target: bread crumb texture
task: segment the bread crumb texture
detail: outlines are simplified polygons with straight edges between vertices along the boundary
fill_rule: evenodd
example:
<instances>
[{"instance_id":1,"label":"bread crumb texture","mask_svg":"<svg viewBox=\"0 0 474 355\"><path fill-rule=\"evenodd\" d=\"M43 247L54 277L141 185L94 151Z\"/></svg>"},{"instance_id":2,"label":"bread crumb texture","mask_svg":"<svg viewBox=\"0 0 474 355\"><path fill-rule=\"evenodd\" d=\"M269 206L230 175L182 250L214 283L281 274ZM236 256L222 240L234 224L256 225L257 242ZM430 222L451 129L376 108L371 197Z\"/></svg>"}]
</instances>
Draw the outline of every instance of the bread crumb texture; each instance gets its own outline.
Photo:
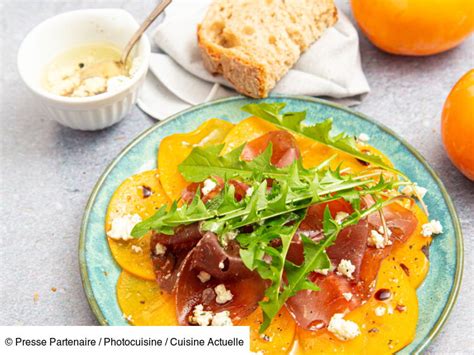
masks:
<instances>
[{"instance_id":1,"label":"bread crumb texture","mask_svg":"<svg viewBox=\"0 0 474 355\"><path fill-rule=\"evenodd\" d=\"M204 64L207 70L214 74L222 74L228 81L232 83L238 92L256 98L266 97L268 93L296 62L304 51L316 40L321 36L325 29L335 24L337 20L337 10L332 0L214 0L211 4L204 19L198 27L198 40Z\"/></svg>"}]
</instances>

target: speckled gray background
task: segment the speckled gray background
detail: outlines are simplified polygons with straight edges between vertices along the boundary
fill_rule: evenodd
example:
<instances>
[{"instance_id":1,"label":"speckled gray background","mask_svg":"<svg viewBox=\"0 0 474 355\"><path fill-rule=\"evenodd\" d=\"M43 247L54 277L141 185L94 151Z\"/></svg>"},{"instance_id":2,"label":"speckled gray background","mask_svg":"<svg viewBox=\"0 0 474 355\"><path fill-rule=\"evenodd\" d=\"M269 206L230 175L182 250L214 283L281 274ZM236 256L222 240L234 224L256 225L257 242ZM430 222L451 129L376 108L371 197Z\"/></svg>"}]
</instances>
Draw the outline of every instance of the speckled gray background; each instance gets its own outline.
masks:
<instances>
[{"instance_id":1,"label":"speckled gray background","mask_svg":"<svg viewBox=\"0 0 474 355\"><path fill-rule=\"evenodd\" d=\"M20 80L16 67L16 55L20 42L29 30L44 19L64 11L92 7L122 7L141 19L154 5L154 1L128 0L46 1L0 0L0 51L1 85L0 138L0 214L1 218L0 277L0 317L2 325L95 325L96 321L90 311L82 290L77 259L78 236L82 214L89 194L98 178L107 165L132 138L155 122L136 108L126 120L110 129L93 133L73 131L49 120L39 109ZM458 301L446 326L427 352L434 353L474 353L474 282L472 265L474 241L474 183L467 180L452 166L443 150L440 138L440 114L445 97L458 78L474 65L474 38L472 37L458 48L440 55L424 58L395 57L378 51L362 36L361 47L363 67L373 91L356 109L388 125L419 150L441 177L454 201L460 216L465 239L465 268L463 284ZM348 0L338 2L341 8L348 14Z\"/></svg>"}]
</instances>

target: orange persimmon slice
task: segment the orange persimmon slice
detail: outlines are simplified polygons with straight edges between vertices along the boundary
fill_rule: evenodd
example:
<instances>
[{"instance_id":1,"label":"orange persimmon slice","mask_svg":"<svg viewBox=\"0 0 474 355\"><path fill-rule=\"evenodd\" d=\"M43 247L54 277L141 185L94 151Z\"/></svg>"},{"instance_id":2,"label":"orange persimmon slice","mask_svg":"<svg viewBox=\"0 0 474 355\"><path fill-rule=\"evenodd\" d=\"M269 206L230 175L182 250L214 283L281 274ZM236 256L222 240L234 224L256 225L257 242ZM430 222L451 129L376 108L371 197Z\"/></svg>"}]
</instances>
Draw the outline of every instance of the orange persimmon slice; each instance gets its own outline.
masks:
<instances>
[{"instance_id":1,"label":"orange persimmon slice","mask_svg":"<svg viewBox=\"0 0 474 355\"><path fill-rule=\"evenodd\" d=\"M262 119L255 117L250 117L243 120L237 124L232 129L225 138L224 142L225 144L221 154L225 154L237 148L245 143L255 139L271 131L278 130L278 128L272 124Z\"/></svg>"},{"instance_id":2,"label":"orange persimmon slice","mask_svg":"<svg viewBox=\"0 0 474 355\"><path fill-rule=\"evenodd\" d=\"M163 190L160 183L158 170L155 169L134 175L126 179L117 189L110 200L106 217L105 230L109 231L114 218L126 215L138 214L143 220L151 216L162 206L170 202ZM109 246L113 256L117 263L125 270L139 277L149 280L155 280L150 253L150 235L148 234L141 238L125 241L108 238Z\"/></svg>"},{"instance_id":3,"label":"orange persimmon slice","mask_svg":"<svg viewBox=\"0 0 474 355\"><path fill-rule=\"evenodd\" d=\"M397 262L387 258L382 264L378 276L375 295L362 307L358 310L355 310L353 316L363 325L362 330L367 336L367 342L364 350L369 354L378 353L394 353L401 349L413 341L415 335L418 316L418 301L415 288L411 284L409 279ZM381 301L376 299L377 291L382 289L386 289L390 290L391 296L389 299ZM385 309L385 313L381 316L378 312L378 307Z\"/></svg>"},{"instance_id":4,"label":"orange persimmon slice","mask_svg":"<svg viewBox=\"0 0 474 355\"><path fill-rule=\"evenodd\" d=\"M390 298L382 301L378 300L374 296L365 304L346 315L344 319L353 321L358 324L361 334L357 337L348 341L342 341L336 338L333 334L326 330L314 332L298 329L299 349L299 354L312 353L329 353L333 352L340 353L384 354L394 353L410 343L414 339L418 315L418 303L415 289L411 284L406 274L397 262L388 257L381 264L375 290L386 289L390 291Z\"/></svg>"},{"instance_id":5,"label":"orange persimmon slice","mask_svg":"<svg viewBox=\"0 0 474 355\"><path fill-rule=\"evenodd\" d=\"M416 229L406 242L395 247L390 256L394 258L404 270L407 275L410 282L414 288L418 288L425 278L429 270L429 260L423 251L428 249L432 239L431 237L424 237L422 234L422 225L429 222L426 215L418 205L414 204L411 210L414 212L418 222Z\"/></svg>"},{"instance_id":6,"label":"orange persimmon slice","mask_svg":"<svg viewBox=\"0 0 474 355\"><path fill-rule=\"evenodd\" d=\"M330 163L330 167L335 170L342 162L341 169L350 168L352 173L359 172L368 168L368 164L361 161L346 153L337 150L302 136L296 136L297 143L300 151L303 162L303 166L306 168L311 168L317 166L334 155L337 155ZM359 144L358 146L361 151L367 154L375 155L380 157L384 163L390 166L393 166L389 159L382 153L373 147L365 144Z\"/></svg>"},{"instance_id":7,"label":"orange persimmon slice","mask_svg":"<svg viewBox=\"0 0 474 355\"><path fill-rule=\"evenodd\" d=\"M215 145L223 143L225 137L234 125L232 123L218 119L209 119L192 132L186 133L178 133L166 137L161 141L158 153L158 166L160 170L160 180L164 190L171 200L177 200L181 195L181 193L188 184L180 174L178 168L179 164L190 154L194 146L200 146Z\"/></svg>"},{"instance_id":8,"label":"orange persimmon slice","mask_svg":"<svg viewBox=\"0 0 474 355\"><path fill-rule=\"evenodd\" d=\"M294 343L296 328L296 324L286 308L282 308L273 320L267 330L262 334L259 333L259 329L263 319L261 308L259 307L258 309L235 325L250 327L250 343L251 351L255 353L261 352L263 354L288 354L292 348Z\"/></svg>"},{"instance_id":9,"label":"orange persimmon slice","mask_svg":"<svg viewBox=\"0 0 474 355\"><path fill-rule=\"evenodd\" d=\"M116 290L118 303L125 317L131 324L141 326L171 326L178 325L176 314L174 296L161 291L157 283L153 281L149 281L138 278L124 271L120 275L117 283Z\"/></svg>"}]
</instances>

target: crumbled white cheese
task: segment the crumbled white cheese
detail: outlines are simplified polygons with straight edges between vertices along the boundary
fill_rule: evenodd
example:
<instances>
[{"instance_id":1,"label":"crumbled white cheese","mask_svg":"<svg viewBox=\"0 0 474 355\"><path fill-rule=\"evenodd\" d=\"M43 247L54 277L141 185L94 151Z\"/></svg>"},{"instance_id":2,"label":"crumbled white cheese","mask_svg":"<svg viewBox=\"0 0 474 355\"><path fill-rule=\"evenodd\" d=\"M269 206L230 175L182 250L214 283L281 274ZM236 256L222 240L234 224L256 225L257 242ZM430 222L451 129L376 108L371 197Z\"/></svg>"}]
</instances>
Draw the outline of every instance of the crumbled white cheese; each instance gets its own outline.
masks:
<instances>
[{"instance_id":1,"label":"crumbled white cheese","mask_svg":"<svg viewBox=\"0 0 474 355\"><path fill-rule=\"evenodd\" d=\"M351 292L344 292L346 293L342 293L343 297L347 300L345 301L350 301L352 299L353 295Z\"/></svg>"},{"instance_id":2,"label":"crumbled white cheese","mask_svg":"<svg viewBox=\"0 0 474 355\"><path fill-rule=\"evenodd\" d=\"M210 280L211 276L210 274L204 271L200 271L198 275L197 276L199 280L203 283L205 283Z\"/></svg>"},{"instance_id":3,"label":"crumbled white cheese","mask_svg":"<svg viewBox=\"0 0 474 355\"><path fill-rule=\"evenodd\" d=\"M230 241L235 239L237 237L238 233L238 231L236 230L234 231L229 231L223 234L221 238L221 242L224 247L226 247Z\"/></svg>"},{"instance_id":4,"label":"crumbled white cheese","mask_svg":"<svg viewBox=\"0 0 474 355\"><path fill-rule=\"evenodd\" d=\"M250 188L247 188L246 192L246 196L250 197L253 193L254 192L254 188L252 187L248 187Z\"/></svg>"},{"instance_id":5,"label":"crumbled white cheese","mask_svg":"<svg viewBox=\"0 0 474 355\"><path fill-rule=\"evenodd\" d=\"M384 236L379 233L375 230L371 230L370 234L367 240L367 244L370 246L376 247L378 249L383 249L386 245L390 245L391 243L389 240L387 244Z\"/></svg>"},{"instance_id":6,"label":"crumbled white cheese","mask_svg":"<svg viewBox=\"0 0 474 355\"><path fill-rule=\"evenodd\" d=\"M80 75L77 69L70 67L69 68L65 68L53 70L50 70L48 74L48 80L50 87L51 92L61 96L66 96L72 94L74 90L81 83Z\"/></svg>"},{"instance_id":7,"label":"crumbled white cheese","mask_svg":"<svg viewBox=\"0 0 474 355\"><path fill-rule=\"evenodd\" d=\"M352 275L355 270L355 267L350 260L344 259L342 259L339 264L337 268L337 270L338 274L343 275L350 279L354 278L353 277Z\"/></svg>"},{"instance_id":8,"label":"crumbled white cheese","mask_svg":"<svg viewBox=\"0 0 474 355\"><path fill-rule=\"evenodd\" d=\"M230 315L229 311L223 311L215 314L212 319L211 325L214 326L233 326L233 324L231 318L228 316Z\"/></svg>"},{"instance_id":9,"label":"crumbled white cheese","mask_svg":"<svg viewBox=\"0 0 474 355\"><path fill-rule=\"evenodd\" d=\"M352 339L360 335L360 331L358 326L355 322L348 320L343 320L344 314L340 313L335 313L331 319L328 326L328 330L336 336L339 340L346 341Z\"/></svg>"},{"instance_id":10,"label":"crumbled white cheese","mask_svg":"<svg viewBox=\"0 0 474 355\"><path fill-rule=\"evenodd\" d=\"M338 211L335 217L335 219L336 223L341 224L345 218L346 218L350 215L348 213L340 211L339 213Z\"/></svg>"},{"instance_id":11,"label":"crumbled white cheese","mask_svg":"<svg viewBox=\"0 0 474 355\"><path fill-rule=\"evenodd\" d=\"M412 185L408 185L404 186L401 190L401 193L406 196L414 196L418 197L423 198L427 192L427 189L419 186L416 183Z\"/></svg>"},{"instance_id":12,"label":"crumbled white cheese","mask_svg":"<svg viewBox=\"0 0 474 355\"><path fill-rule=\"evenodd\" d=\"M200 326L208 326L212 320L213 316L213 312L211 311L205 311L203 310L203 306L204 305L200 304L195 306L193 311L193 315L189 317L189 322L192 324L196 324Z\"/></svg>"},{"instance_id":13,"label":"crumbled white cheese","mask_svg":"<svg viewBox=\"0 0 474 355\"><path fill-rule=\"evenodd\" d=\"M114 218L112 221L110 230L107 232L107 236L113 239L119 240L117 239L127 240L134 239L131 235L132 230L136 224L142 221L141 217L137 214L132 215L128 214L123 216Z\"/></svg>"},{"instance_id":14,"label":"crumbled white cheese","mask_svg":"<svg viewBox=\"0 0 474 355\"><path fill-rule=\"evenodd\" d=\"M86 97L95 95L106 92L107 88L107 81L105 78L96 76L97 77L91 77L83 80L81 84L76 88L72 94L73 97Z\"/></svg>"},{"instance_id":15,"label":"crumbled white cheese","mask_svg":"<svg viewBox=\"0 0 474 355\"><path fill-rule=\"evenodd\" d=\"M215 314L211 311L204 311L202 303L195 306L193 311L193 315L189 317L189 323L194 324L201 326L210 326L208 325L217 326L234 326L230 317L229 318L230 312L226 311L219 312Z\"/></svg>"},{"instance_id":16,"label":"crumbled white cheese","mask_svg":"<svg viewBox=\"0 0 474 355\"><path fill-rule=\"evenodd\" d=\"M214 288L214 289L216 293L216 302L219 304L223 304L232 300L233 299L233 295L230 290L227 290L224 284L219 284L219 285Z\"/></svg>"},{"instance_id":17,"label":"crumbled white cheese","mask_svg":"<svg viewBox=\"0 0 474 355\"><path fill-rule=\"evenodd\" d=\"M157 243L155 246L155 251L154 251L156 256L160 256L165 255L167 247L160 243Z\"/></svg>"},{"instance_id":18,"label":"crumbled white cheese","mask_svg":"<svg viewBox=\"0 0 474 355\"><path fill-rule=\"evenodd\" d=\"M136 245L132 245L131 248L134 253L141 253L143 251L141 247Z\"/></svg>"},{"instance_id":19,"label":"crumbled white cheese","mask_svg":"<svg viewBox=\"0 0 474 355\"><path fill-rule=\"evenodd\" d=\"M218 265L219 269L223 270L225 267L224 263L222 260Z\"/></svg>"},{"instance_id":20,"label":"crumbled white cheese","mask_svg":"<svg viewBox=\"0 0 474 355\"><path fill-rule=\"evenodd\" d=\"M366 142L370 140L370 138L366 133L362 133L358 136L358 140L362 142Z\"/></svg>"},{"instance_id":21,"label":"crumbled white cheese","mask_svg":"<svg viewBox=\"0 0 474 355\"><path fill-rule=\"evenodd\" d=\"M381 249L385 247L385 240L383 236L376 231L375 230L371 230L370 234L367 240L367 244L370 246L373 246L379 249Z\"/></svg>"},{"instance_id":22,"label":"crumbled white cheese","mask_svg":"<svg viewBox=\"0 0 474 355\"><path fill-rule=\"evenodd\" d=\"M376 316L382 317L381 316L385 315L386 311L386 308L382 306L377 306L379 307L376 307L374 311Z\"/></svg>"},{"instance_id":23,"label":"crumbled white cheese","mask_svg":"<svg viewBox=\"0 0 474 355\"><path fill-rule=\"evenodd\" d=\"M215 181L211 179L206 179L202 188L201 187L201 191L204 196L210 193L217 185Z\"/></svg>"},{"instance_id":24,"label":"crumbled white cheese","mask_svg":"<svg viewBox=\"0 0 474 355\"><path fill-rule=\"evenodd\" d=\"M443 230L441 223L437 220L431 220L431 221L427 223L422 225L422 235L425 237L429 237L433 235L434 234L440 234L444 231Z\"/></svg>"}]
</instances>

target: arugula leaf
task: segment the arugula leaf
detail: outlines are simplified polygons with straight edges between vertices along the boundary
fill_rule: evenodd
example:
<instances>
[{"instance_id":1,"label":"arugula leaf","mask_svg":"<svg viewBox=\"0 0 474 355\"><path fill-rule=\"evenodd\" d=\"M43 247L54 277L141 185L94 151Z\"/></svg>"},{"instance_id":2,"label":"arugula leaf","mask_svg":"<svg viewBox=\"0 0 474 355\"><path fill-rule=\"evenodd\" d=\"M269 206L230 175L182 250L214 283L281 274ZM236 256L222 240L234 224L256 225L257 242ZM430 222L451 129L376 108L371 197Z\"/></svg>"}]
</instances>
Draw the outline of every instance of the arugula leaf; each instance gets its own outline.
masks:
<instances>
[{"instance_id":1,"label":"arugula leaf","mask_svg":"<svg viewBox=\"0 0 474 355\"><path fill-rule=\"evenodd\" d=\"M278 127L306 137L310 139L331 147L335 149L349 154L356 158L397 174L405 178L405 174L394 168L384 163L380 157L363 153L359 150L353 137L343 133L331 137L332 123L331 117L322 122L309 126L302 124L306 117L306 112L297 112L281 113L281 111L287 104L282 103L254 103L243 106L242 110L272 123Z\"/></svg>"},{"instance_id":2,"label":"arugula leaf","mask_svg":"<svg viewBox=\"0 0 474 355\"><path fill-rule=\"evenodd\" d=\"M167 205L163 205L153 216L135 225L130 234L134 237L141 237L152 229L168 235L173 235L175 227L185 224L190 224L201 220L210 218L214 216L213 211L208 209L201 199L199 191L197 192L190 204L178 208L177 201L174 201L169 209Z\"/></svg>"},{"instance_id":3,"label":"arugula leaf","mask_svg":"<svg viewBox=\"0 0 474 355\"><path fill-rule=\"evenodd\" d=\"M300 211L297 213L278 217L259 227L250 234L241 234L236 238L241 246L240 255L245 265L251 270L256 270L263 279L271 281L270 285L265 292L265 299L259 303L263 312L263 322L259 330L262 332L268 327L285 302L287 298L285 294L281 292L287 254L293 237L301 222L304 218L306 211ZM280 246L276 247L271 246L271 242L278 239L282 242ZM266 261L262 258L266 256Z\"/></svg>"},{"instance_id":4,"label":"arugula leaf","mask_svg":"<svg viewBox=\"0 0 474 355\"><path fill-rule=\"evenodd\" d=\"M179 170L186 181L193 182L200 182L211 176L219 176L225 179L236 177L243 179L256 178L263 176L270 178L284 178L290 171L291 167L277 168L271 163L272 149L271 142L262 153L250 161L241 160L240 157L245 145L243 145L222 156L220 155L223 145L214 146L198 147L193 148L190 154L179 166ZM299 175L310 176L315 174L311 171L303 168L300 161Z\"/></svg>"}]
</instances>

